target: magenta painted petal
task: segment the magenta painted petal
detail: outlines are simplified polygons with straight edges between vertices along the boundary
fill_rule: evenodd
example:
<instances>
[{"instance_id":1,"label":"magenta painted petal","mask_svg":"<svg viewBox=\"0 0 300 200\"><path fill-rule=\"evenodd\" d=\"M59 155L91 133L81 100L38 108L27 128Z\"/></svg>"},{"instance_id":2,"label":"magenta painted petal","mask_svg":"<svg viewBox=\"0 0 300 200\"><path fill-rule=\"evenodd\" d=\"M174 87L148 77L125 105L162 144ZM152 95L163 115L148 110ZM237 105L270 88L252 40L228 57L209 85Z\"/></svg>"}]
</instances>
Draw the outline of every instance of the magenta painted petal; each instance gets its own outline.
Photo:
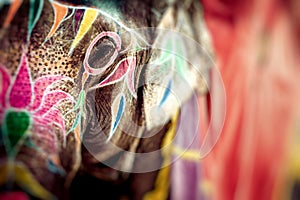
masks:
<instances>
[{"instance_id":1,"label":"magenta painted petal","mask_svg":"<svg viewBox=\"0 0 300 200\"><path fill-rule=\"evenodd\" d=\"M8 88L10 84L10 76L5 69L5 67L4 66L0 64L0 110L1 110L6 107L6 101L5 99Z\"/></svg>"},{"instance_id":2,"label":"magenta painted petal","mask_svg":"<svg viewBox=\"0 0 300 200\"><path fill-rule=\"evenodd\" d=\"M50 111L44 114L43 117L44 118L47 120L48 124L55 124L59 126L64 132L65 130L65 125L63 116L59 110L54 108L55 109L50 109Z\"/></svg>"},{"instance_id":3,"label":"magenta painted petal","mask_svg":"<svg viewBox=\"0 0 300 200\"><path fill-rule=\"evenodd\" d=\"M128 73L127 78L127 82L128 88L130 92L133 97L137 98L135 87L134 83L135 67L136 65L134 61L134 64L131 65L129 70Z\"/></svg>"},{"instance_id":4,"label":"magenta painted petal","mask_svg":"<svg viewBox=\"0 0 300 200\"><path fill-rule=\"evenodd\" d=\"M43 76L45 77L41 77L36 80L34 86L34 97L33 102L29 109L30 110L32 111L37 109L40 105L42 101L42 99L44 95L44 93L48 86L49 86L55 82L60 80L64 78L61 76Z\"/></svg>"},{"instance_id":5,"label":"magenta painted petal","mask_svg":"<svg viewBox=\"0 0 300 200\"><path fill-rule=\"evenodd\" d=\"M129 58L122 59L117 65L117 66L112 73L99 84L92 88L97 88L106 86L107 85L113 84L122 80L132 66L133 64L135 67L136 63L136 58L134 57L127 57Z\"/></svg>"},{"instance_id":6,"label":"magenta painted petal","mask_svg":"<svg viewBox=\"0 0 300 200\"><path fill-rule=\"evenodd\" d=\"M63 136L63 140L65 144L66 138L66 133L65 124L65 120L62 114L58 109L54 108L53 107L50 111L43 115L43 118L47 120L47 124L49 125L54 124L60 127L62 131Z\"/></svg>"},{"instance_id":7,"label":"magenta painted petal","mask_svg":"<svg viewBox=\"0 0 300 200\"><path fill-rule=\"evenodd\" d=\"M32 88L29 71L28 63L26 54L24 53L21 60L21 64L11 91L10 90L9 102L12 107L19 108L24 108L30 104L32 95Z\"/></svg>"},{"instance_id":8,"label":"magenta painted petal","mask_svg":"<svg viewBox=\"0 0 300 200\"><path fill-rule=\"evenodd\" d=\"M34 117L34 123L32 129L33 134L32 137L36 139L34 140L39 142L37 145L44 151L50 154L54 154L57 153L58 146L57 141L56 135L55 134L51 128L51 127L47 125L48 121L47 119L39 117Z\"/></svg>"},{"instance_id":9,"label":"magenta painted petal","mask_svg":"<svg viewBox=\"0 0 300 200\"><path fill-rule=\"evenodd\" d=\"M52 107L56 105L60 102L65 99L72 99L72 96L65 92L61 91L54 91L47 94L43 97L42 103L40 107L34 115L37 116L41 116L48 112Z\"/></svg>"}]
</instances>

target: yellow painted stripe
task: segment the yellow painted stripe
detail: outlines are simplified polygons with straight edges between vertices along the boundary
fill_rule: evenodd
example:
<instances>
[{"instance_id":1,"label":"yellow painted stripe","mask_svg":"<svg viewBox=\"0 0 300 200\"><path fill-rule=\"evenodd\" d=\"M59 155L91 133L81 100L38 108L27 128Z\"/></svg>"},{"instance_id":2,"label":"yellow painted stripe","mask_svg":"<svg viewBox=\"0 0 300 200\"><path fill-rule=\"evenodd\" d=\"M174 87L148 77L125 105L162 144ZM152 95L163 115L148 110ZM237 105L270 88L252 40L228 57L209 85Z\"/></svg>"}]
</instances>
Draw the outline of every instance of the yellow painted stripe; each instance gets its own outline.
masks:
<instances>
[{"instance_id":1,"label":"yellow painted stripe","mask_svg":"<svg viewBox=\"0 0 300 200\"><path fill-rule=\"evenodd\" d=\"M292 149L291 147L290 159L289 157L290 161L290 170L289 170L293 177L298 178L296 179L300 180L300 142L294 142Z\"/></svg>"},{"instance_id":2,"label":"yellow painted stripe","mask_svg":"<svg viewBox=\"0 0 300 200\"><path fill-rule=\"evenodd\" d=\"M285 162L286 163L284 167L283 166L282 174L278 176L275 185L274 191L272 195L272 199L274 200L281 199L292 199L293 189L295 182L300 182L300 144L299 135L298 137L299 130L296 130L296 132L292 134L292 136L288 142L289 146L287 148L287 154Z\"/></svg>"},{"instance_id":3,"label":"yellow painted stripe","mask_svg":"<svg viewBox=\"0 0 300 200\"><path fill-rule=\"evenodd\" d=\"M145 195L143 199L146 200L160 200L167 199L169 191L169 183L170 165L168 165L168 166L161 169L158 174L155 184L155 188L154 190L147 193ZM166 148L166 146L171 144L176 132L176 126L179 112L177 110L177 112L174 116L171 122L171 125L164 138L162 142L162 146L163 150L162 151L162 155L164 159L164 162L163 166L164 166L170 163L171 159L171 148Z\"/></svg>"},{"instance_id":4,"label":"yellow painted stripe","mask_svg":"<svg viewBox=\"0 0 300 200\"><path fill-rule=\"evenodd\" d=\"M98 11L95 9L86 9L85 13L82 20L81 24L77 33L74 40L73 41L71 45L70 52L69 50L69 55L71 55L78 44L89 30L96 19L98 14Z\"/></svg>"},{"instance_id":5,"label":"yellow painted stripe","mask_svg":"<svg viewBox=\"0 0 300 200\"><path fill-rule=\"evenodd\" d=\"M176 154L174 155L179 155L180 157L180 159L191 161L199 162L201 158L201 155L199 151L195 150L190 150L184 149L178 146L173 145L172 149L172 153Z\"/></svg>"},{"instance_id":6,"label":"yellow painted stripe","mask_svg":"<svg viewBox=\"0 0 300 200\"><path fill-rule=\"evenodd\" d=\"M10 181L14 181L18 184L17 185L30 194L40 199L54 199L56 198L41 185L39 183L25 166L19 163L9 163L9 162L0 168L0 184L2 185L7 183Z\"/></svg>"}]
</instances>

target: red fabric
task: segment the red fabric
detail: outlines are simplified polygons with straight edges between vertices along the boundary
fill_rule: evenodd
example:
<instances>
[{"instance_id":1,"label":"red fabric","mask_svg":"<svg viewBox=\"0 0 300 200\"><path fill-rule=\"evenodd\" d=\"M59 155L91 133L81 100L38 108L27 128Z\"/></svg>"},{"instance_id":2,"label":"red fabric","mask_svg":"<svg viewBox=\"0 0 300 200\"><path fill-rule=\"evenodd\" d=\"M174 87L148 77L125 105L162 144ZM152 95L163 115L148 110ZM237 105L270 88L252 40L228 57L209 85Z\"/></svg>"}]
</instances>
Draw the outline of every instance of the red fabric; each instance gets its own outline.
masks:
<instances>
[{"instance_id":1,"label":"red fabric","mask_svg":"<svg viewBox=\"0 0 300 200\"><path fill-rule=\"evenodd\" d=\"M231 0L222 1L218 0L203 0L205 19L211 35L219 69L224 82L227 98L225 125L220 139L210 155L203 160L203 172L211 187L207 195L218 200L253 200L282 199L285 190L284 185L288 145L291 134L295 129L296 123L299 118L299 95L298 88L300 84L299 35L299 18L294 10L300 11L299 7L291 6L292 1L250 0L243 1Z\"/></svg>"}]
</instances>

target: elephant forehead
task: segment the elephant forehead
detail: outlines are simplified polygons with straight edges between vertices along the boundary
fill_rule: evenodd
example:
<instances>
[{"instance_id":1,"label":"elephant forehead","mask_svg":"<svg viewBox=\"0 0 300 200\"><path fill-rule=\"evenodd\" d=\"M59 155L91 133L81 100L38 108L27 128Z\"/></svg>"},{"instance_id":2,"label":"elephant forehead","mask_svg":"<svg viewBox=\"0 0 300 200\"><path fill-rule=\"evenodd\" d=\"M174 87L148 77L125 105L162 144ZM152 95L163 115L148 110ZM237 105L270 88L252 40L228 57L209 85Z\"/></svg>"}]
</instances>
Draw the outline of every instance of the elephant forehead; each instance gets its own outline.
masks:
<instances>
[{"instance_id":1,"label":"elephant forehead","mask_svg":"<svg viewBox=\"0 0 300 200\"><path fill-rule=\"evenodd\" d=\"M0 19L1 19L0 25L4 26L10 15L14 15L5 28L1 29L0 38L0 58L1 62L9 71L13 76L17 71L23 51L27 54L29 66L31 70L31 77L33 81L40 77L48 75L60 75L72 78L76 82L85 56L86 50L93 38L104 31L117 31L116 24L102 15L95 9L91 9L87 6L83 7L73 6L53 1L43 1L39 16L34 16L35 25L30 29L30 6L28 1L23 1L15 13L11 13L9 5L2 7ZM33 12L40 12L37 9Z\"/></svg>"}]
</instances>

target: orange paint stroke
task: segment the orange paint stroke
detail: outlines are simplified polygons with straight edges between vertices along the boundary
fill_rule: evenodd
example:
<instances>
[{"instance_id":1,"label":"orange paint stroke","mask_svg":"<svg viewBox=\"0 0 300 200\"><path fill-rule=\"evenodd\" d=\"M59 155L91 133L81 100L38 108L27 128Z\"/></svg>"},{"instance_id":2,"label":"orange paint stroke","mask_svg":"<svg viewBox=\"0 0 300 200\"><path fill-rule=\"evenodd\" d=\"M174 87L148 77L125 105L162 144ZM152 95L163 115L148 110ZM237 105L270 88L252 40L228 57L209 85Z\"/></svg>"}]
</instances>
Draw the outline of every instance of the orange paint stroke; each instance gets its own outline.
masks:
<instances>
[{"instance_id":1,"label":"orange paint stroke","mask_svg":"<svg viewBox=\"0 0 300 200\"><path fill-rule=\"evenodd\" d=\"M3 27L3 28L7 28L10 24L16 13L23 1L24 0L16 0L12 2L9 9L8 14L4 22Z\"/></svg>"},{"instance_id":2,"label":"orange paint stroke","mask_svg":"<svg viewBox=\"0 0 300 200\"><path fill-rule=\"evenodd\" d=\"M50 31L47 37L47 39L48 39L53 36L53 35L56 31L63 20L66 16L68 12L68 8L67 7L62 5L55 2L53 2L51 3L54 10L55 18L54 17L54 22Z\"/></svg>"}]
</instances>

